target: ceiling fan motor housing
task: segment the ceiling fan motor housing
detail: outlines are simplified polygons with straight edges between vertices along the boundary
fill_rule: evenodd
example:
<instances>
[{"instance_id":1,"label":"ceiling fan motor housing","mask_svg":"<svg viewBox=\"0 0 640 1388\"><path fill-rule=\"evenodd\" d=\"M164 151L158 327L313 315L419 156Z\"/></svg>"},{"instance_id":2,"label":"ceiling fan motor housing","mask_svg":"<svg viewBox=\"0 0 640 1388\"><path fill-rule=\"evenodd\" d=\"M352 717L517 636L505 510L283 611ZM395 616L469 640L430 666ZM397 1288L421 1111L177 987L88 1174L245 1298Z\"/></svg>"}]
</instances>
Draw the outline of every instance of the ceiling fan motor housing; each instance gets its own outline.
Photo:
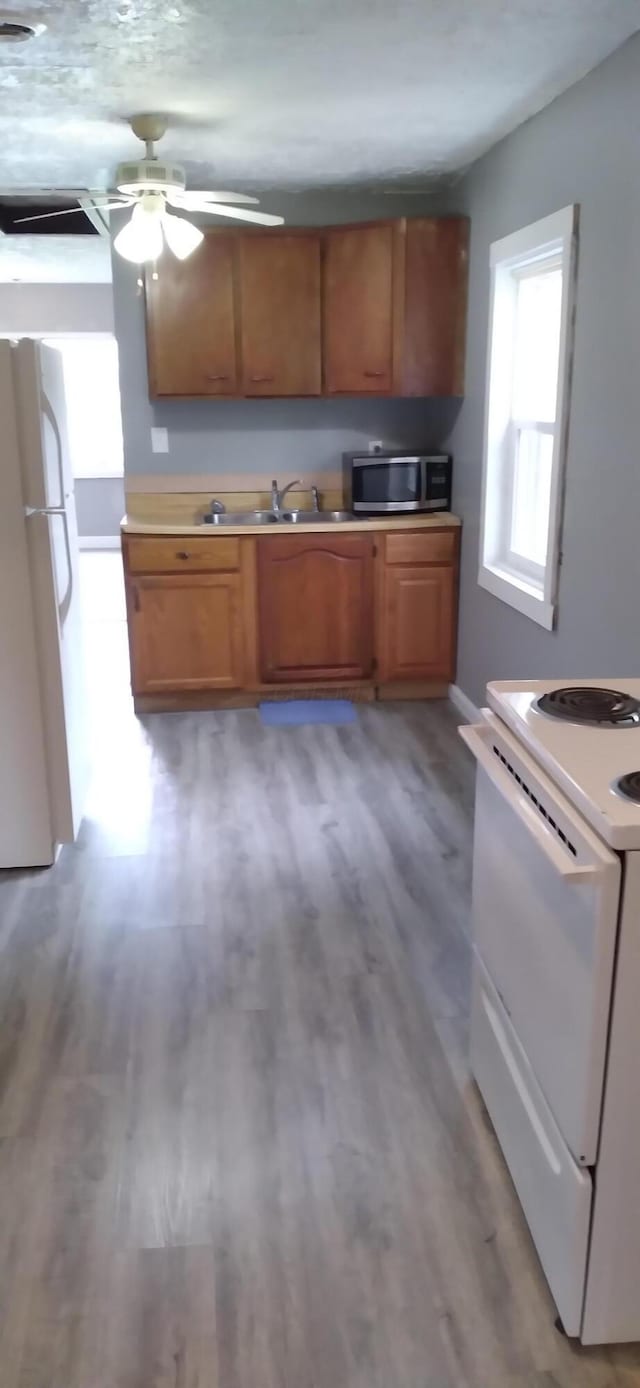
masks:
<instances>
[{"instance_id":1,"label":"ceiling fan motor housing","mask_svg":"<svg viewBox=\"0 0 640 1388\"><path fill-rule=\"evenodd\" d=\"M121 193L134 195L152 191L158 191L166 193L183 192L186 185L185 170L179 165L154 158L127 162L119 165L116 172L116 187Z\"/></svg>"}]
</instances>

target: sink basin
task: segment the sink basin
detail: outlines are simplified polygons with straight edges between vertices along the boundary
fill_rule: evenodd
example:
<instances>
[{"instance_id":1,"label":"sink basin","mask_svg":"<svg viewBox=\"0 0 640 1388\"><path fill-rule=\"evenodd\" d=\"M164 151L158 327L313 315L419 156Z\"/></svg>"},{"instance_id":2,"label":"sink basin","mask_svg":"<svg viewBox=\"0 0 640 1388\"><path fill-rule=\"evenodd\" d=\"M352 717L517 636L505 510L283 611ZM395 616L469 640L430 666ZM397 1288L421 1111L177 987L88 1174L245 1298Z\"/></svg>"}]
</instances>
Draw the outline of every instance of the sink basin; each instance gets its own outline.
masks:
<instances>
[{"instance_id":1,"label":"sink basin","mask_svg":"<svg viewBox=\"0 0 640 1388\"><path fill-rule=\"evenodd\" d=\"M317 524L336 523L353 521L355 517L351 512L342 510L316 511L293 510L282 513L282 522L292 524Z\"/></svg>"},{"instance_id":2,"label":"sink basin","mask_svg":"<svg viewBox=\"0 0 640 1388\"><path fill-rule=\"evenodd\" d=\"M256 526L280 524L321 524L347 522L356 519L351 512L340 510L317 511L297 510L284 511L279 518L271 510L257 510L253 511L234 513L230 512L207 514L201 524L219 527L230 526Z\"/></svg>"},{"instance_id":3,"label":"sink basin","mask_svg":"<svg viewBox=\"0 0 640 1388\"><path fill-rule=\"evenodd\" d=\"M202 525L225 526L254 526L274 524L278 522L272 511L258 510L249 512L233 513L229 512L209 514L203 517Z\"/></svg>"}]
</instances>

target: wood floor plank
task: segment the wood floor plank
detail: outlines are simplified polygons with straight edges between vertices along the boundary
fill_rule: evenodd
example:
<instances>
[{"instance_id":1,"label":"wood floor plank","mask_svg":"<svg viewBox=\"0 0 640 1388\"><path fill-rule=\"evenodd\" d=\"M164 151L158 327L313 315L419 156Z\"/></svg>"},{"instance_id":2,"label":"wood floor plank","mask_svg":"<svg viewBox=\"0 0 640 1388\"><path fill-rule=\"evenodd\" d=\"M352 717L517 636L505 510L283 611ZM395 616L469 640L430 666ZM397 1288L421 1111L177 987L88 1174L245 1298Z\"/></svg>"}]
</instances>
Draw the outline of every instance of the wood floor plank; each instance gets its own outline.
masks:
<instances>
[{"instance_id":1,"label":"wood floor plank","mask_svg":"<svg viewBox=\"0 0 640 1388\"><path fill-rule=\"evenodd\" d=\"M582 1351L554 1330L554 1312L520 1208L466 1061L470 968L469 917L473 771L448 704L363 705L355 724L341 728L264 729L255 711L155 716L137 722L120 691L96 748L96 777L81 839L49 873L0 875L0 1380L3 1388L373 1388L640 1388L638 1347Z\"/></svg>"}]
</instances>

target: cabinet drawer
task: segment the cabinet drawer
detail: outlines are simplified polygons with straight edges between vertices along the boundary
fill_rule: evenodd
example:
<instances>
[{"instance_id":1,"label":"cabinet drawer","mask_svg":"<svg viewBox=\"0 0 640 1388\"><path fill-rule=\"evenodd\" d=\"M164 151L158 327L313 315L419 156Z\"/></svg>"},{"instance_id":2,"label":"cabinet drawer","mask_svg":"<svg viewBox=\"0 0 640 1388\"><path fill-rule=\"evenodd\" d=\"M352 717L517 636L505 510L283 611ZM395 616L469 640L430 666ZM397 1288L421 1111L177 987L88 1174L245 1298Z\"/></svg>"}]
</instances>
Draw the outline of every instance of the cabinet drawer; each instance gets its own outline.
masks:
<instances>
[{"instance_id":1,"label":"cabinet drawer","mask_svg":"<svg viewBox=\"0 0 640 1388\"><path fill-rule=\"evenodd\" d=\"M419 531L408 533L387 533L385 551L387 564L410 564L415 565L433 563L439 564L453 562L456 552L456 532L452 530L431 532Z\"/></svg>"},{"instance_id":2,"label":"cabinet drawer","mask_svg":"<svg viewBox=\"0 0 640 1388\"><path fill-rule=\"evenodd\" d=\"M235 571L239 568L240 554L238 537L206 537L176 536L172 537L128 537L126 542L127 568L130 573L161 573Z\"/></svg>"}]
</instances>

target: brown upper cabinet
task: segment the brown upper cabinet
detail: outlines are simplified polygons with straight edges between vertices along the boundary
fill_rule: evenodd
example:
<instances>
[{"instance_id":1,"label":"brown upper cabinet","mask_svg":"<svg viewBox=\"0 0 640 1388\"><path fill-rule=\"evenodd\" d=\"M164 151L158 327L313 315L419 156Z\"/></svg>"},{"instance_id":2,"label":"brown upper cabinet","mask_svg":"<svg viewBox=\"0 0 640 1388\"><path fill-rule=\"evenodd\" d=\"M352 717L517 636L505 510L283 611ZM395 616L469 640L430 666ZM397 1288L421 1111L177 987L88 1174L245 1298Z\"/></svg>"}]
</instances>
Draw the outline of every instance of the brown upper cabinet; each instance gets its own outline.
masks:
<instances>
[{"instance_id":1,"label":"brown upper cabinet","mask_svg":"<svg viewBox=\"0 0 640 1388\"><path fill-rule=\"evenodd\" d=\"M324 290L324 374L326 391L330 394L391 394L393 385L394 225L390 222L351 227L338 227L325 233Z\"/></svg>"},{"instance_id":2,"label":"brown upper cabinet","mask_svg":"<svg viewBox=\"0 0 640 1388\"><path fill-rule=\"evenodd\" d=\"M312 396L321 394L321 243L319 233L244 235L239 238L240 331L242 370L242 393L247 396Z\"/></svg>"},{"instance_id":3,"label":"brown upper cabinet","mask_svg":"<svg viewBox=\"0 0 640 1388\"><path fill-rule=\"evenodd\" d=\"M468 244L468 221L464 217L404 219L326 231L324 279L324 383L328 394L374 394L398 396L456 396L463 395Z\"/></svg>"},{"instance_id":4,"label":"brown upper cabinet","mask_svg":"<svg viewBox=\"0 0 640 1388\"><path fill-rule=\"evenodd\" d=\"M163 255L157 280L147 277L147 336L151 396L311 396L315 395L450 396L463 394L468 240L468 220L453 217L401 219L306 231L209 231L199 251L182 263Z\"/></svg>"},{"instance_id":5,"label":"brown upper cabinet","mask_svg":"<svg viewBox=\"0 0 640 1388\"><path fill-rule=\"evenodd\" d=\"M206 237L191 257L182 262L165 251L160 261L157 281L148 275L146 283L147 343L149 383L151 396L238 396L241 392L238 364L234 264L235 233L216 233Z\"/></svg>"},{"instance_id":6,"label":"brown upper cabinet","mask_svg":"<svg viewBox=\"0 0 640 1388\"><path fill-rule=\"evenodd\" d=\"M469 224L465 217L410 219L401 224L398 252L400 262L396 282L401 299L396 343L395 384L394 394L428 396L462 396L464 392Z\"/></svg>"}]
</instances>

